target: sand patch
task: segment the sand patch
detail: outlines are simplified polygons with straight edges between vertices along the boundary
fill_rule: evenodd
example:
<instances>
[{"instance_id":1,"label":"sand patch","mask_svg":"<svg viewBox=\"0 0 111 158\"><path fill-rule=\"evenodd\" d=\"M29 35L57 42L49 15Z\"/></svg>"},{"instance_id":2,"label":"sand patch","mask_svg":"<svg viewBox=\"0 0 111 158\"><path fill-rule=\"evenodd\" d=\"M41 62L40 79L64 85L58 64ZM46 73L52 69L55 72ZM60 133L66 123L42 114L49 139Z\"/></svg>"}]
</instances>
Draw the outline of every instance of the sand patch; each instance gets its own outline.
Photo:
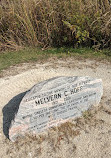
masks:
<instances>
[{"instance_id":1,"label":"sand patch","mask_svg":"<svg viewBox=\"0 0 111 158\"><path fill-rule=\"evenodd\" d=\"M12 67L7 70L3 71L2 76L3 76L0 80L0 140L0 157L3 158L25 158L23 157L32 158L64 158L97 158L95 157L102 158L110 158L111 156L111 98L110 93L111 95L111 66L109 62L104 62L106 63L87 60L83 60L81 61L73 59L63 60L55 60L54 59L46 63L23 64L15 67ZM81 118L69 123L64 125L63 127L55 128L44 133L45 134L36 138L29 137L24 140L21 140L15 144L12 143L6 139L2 131L2 108L14 97L19 94L24 92L39 82L57 76L89 76L97 78L101 78L103 81L104 94L101 101L100 106L87 113Z\"/></svg>"}]
</instances>

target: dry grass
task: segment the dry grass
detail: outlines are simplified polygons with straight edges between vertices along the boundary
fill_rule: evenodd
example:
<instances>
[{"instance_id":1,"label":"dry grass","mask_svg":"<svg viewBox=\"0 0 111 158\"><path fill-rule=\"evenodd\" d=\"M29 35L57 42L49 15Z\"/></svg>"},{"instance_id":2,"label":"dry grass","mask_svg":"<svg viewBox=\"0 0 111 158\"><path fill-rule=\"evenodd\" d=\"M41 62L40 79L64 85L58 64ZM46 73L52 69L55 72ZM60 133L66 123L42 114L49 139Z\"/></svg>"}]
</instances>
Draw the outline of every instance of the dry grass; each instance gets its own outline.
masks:
<instances>
[{"instance_id":1,"label":"dry grass","mask_svg":"<svg viewBox=\"0 0 111 158\"><path fill-rule=\"evenodd\" d=\"M110 47L111 37L111 16L110 5L108 0L99 0L101 1L93 0L95 1L89 0L70 0L66 1L62 0L18 0L4 0L0 2L0 49L3 50L9 48L14 49L18 49L26 45L31 46L38 46L47 47L50 45L56 46L67 45L72 45L76 46L78 43L91 46L96 46L96 48L105 47ZM70 27L66 26L63 21L68 22L65 24L70 24Z\"/></svg>"},{"instance_id":2,"label":"dry grass","mask_svg":"<svg viewBox=\"0 0 111 158\"><path fill-rule=\"evenodd\" d=\"M86 118L82 117L70 122L67 122L57 127L54 127L50 129L42 134L36 135L37 136L31 135L26 135L24 139L23 138L19 138L14 144L6 139L4 143L7 146L6 151L7 156L10 156L15 157L17 152L18 154L18 158L25 156L35 158L39 156L42 157L43 155L43 151L46 155L46 151L48 152L47 155L47 157L49 153L49 157L51 156L50 153L56 158L58 158L59 157L55 154L60 155L62 146L64 145L64 147L67 146L67 150L70 150L68 153L72 153L76 152L76 146L73 141L75 140L73 139L80 135L81 131L85 131L85 133L88 133L87 127L91 128L92 127L96 126L101 123L100 122L100 121L95 118L95 114L102 109L98 108L100 109L94 109L91 111L88 112L91 114L90 117ZM68 151L63 151L66 152ZM69 149L68 148L69 145ZM13 151L12 149L13 147Z\"/></svg>"},{"instance_id":3,"label":"dry grass","mask_svg":"<svg viewBox=\"0 0 111 158\"><path fill-rule=\"evenodd\" d=\"M69 148L71 144L71 147L74 153L75 149L76 151L76 146L74 145L72 141L74 137L80 134L79 130L76 129L74 124L70 122L67 122L58 127L54 127L51 129L42 134L35 136L30 135L26 135L24 139L22 138L18 138L18 139L14 144L8 140L5 140L5 145L7 146L6 151L6 155L14 157L16 156L16 153L20 153L18 154L18 158L23 157L25 154L28 158L30 157L34 158L42 155L44 153L41 153L46 151L43 151L44 147L47 151L48 150L54 154L61 150L61 147L64 142L67 146L69 143ZM12 149L13 147L13 151Z\"/></svg>"}]
</instances>

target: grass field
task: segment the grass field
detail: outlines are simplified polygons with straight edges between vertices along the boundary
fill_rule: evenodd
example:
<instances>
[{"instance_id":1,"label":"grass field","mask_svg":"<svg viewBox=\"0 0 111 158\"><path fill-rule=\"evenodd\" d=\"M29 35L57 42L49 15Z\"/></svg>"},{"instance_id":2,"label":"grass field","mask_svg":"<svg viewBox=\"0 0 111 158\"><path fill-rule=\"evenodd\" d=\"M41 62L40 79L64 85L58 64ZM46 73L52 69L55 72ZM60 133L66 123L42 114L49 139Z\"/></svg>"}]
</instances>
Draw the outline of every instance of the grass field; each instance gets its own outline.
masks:
<instances>
[{"instance_id":1,"label":"grass field","mask_svg":"<svg viewBox=\"0 0 111 158\"><path fill-rule=\"evenodd\" d=\"M101 60L105 59L109 61L111 61L111 51L109 50L96 51L92 49L88 48L80 48L76 49L72 48L67 48L63 47L61 48L50 48L46 50L43 50L39 48L25 48L18 51L11 51L1 52L0 55L0 71L4 70L2 69L7 69L8 67L13 66L17 64L29 62L44 61L52 57L56 57L58 59L62 58L63 60L64 58L68 60L69 57L84 58L88 58L92 59Z\"/></svg>"}]
</instances>

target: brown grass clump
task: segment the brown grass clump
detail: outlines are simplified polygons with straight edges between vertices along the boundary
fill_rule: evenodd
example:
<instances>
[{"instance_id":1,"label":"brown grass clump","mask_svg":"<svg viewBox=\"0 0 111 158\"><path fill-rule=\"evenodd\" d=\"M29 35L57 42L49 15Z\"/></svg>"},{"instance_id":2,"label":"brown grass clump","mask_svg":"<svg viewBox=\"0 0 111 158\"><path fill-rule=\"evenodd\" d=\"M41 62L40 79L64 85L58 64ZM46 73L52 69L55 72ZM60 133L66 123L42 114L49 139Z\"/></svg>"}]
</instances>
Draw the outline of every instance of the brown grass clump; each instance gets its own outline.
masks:
<instances>
[{"instance_id":1,"label":"brown grass clump","mask_svg":"<svg viewBox=\"0 0 111 158\"><path fill-rule=\"evenodd\" d=\"M97 108L93 108L93 109L89 111L84 113L82 117L75 120L70 121L60 125L61 126L53 127L43 133L36 135L37 136L31 135L26 135L24 139L23 138L19 138L15 143L13 143L7 140L4 142L6 150L6 155L12 157L16 157L17 154L17 158L25 157L30 158L30 157L34 158L39 156L40 158L45 157L52 157L56 158L60 157L65 158L66 156L68 157L72 156L69 154L75 155L77 150L77 147L74 142L76 142L74 140L80 137L82 132L87 134L88 133L90 134L92 127L92 129L101 127L102 123L104 126L104 122L102 122L96 118L96 114L104 109L101 106Z\"/></svg>"},{"instance_id":2,"label":"brown grass clump","mask_svg":"<svg viewBox=\"0 0 111 158\"><path fill-rule=\"evenodd\" d=\"M68 1L60 0L4 0L0 2L0 49L3 50L7 48L15 49L19 49L19 47L28 46L43 46L41 47L55 46L72 45L75 47L80 45L93 46L96 48L110 47L111 37L111 15L110 2L107 0L99 0L101 1L93 0L66 0Z\"/></svg>"},{"instance_id":3,"label":"brown grass clump","mask_svg":"<svg viewBox=\"0 0 111 158\"><path fill-rule=\"evenodd\" d=\"M23 140L23 138L18 138L18 140L14 143L13 143L8 140L5 141L6 151L6 155L12 157L10 156L15 157L17 153L17 158L19 158L24 157L24 156L29 158L30 157L34 158L40 156L38 157L43 157L45 153L45 156L49 154L49 157L51 157L51 155L57 157L55 154L59 155L60 157L61 153L61 148L63 151L65 146L70 153L71 151L71 153L76 151L76 147L74 143L73 142L73 138L78 135L79 135L79 130L76 129L74 124L70 122L66 122L58 127L54 127L45 132L35 136L33 135L26 135Z\"/></svg>"}]
</instances>

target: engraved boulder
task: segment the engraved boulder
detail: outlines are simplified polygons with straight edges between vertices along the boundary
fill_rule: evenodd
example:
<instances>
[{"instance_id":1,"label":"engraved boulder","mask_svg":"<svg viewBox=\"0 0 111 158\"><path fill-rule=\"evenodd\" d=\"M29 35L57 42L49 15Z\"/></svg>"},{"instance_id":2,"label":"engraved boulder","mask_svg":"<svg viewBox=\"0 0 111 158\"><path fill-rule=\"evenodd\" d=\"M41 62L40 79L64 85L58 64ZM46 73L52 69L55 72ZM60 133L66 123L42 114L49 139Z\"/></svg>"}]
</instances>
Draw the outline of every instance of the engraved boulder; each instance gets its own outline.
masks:
<instances>
[{"instance_id":1,"label":"engraved boulder","mask_svg":"<svg viewBox=\"0 0 111 158\"><path fill-rule=\"evenodd\" d=\"M102 80L100 79L96 79L89 77L56 77L39 83L33 86L25 95L20 103L19 107L14 119L11 123L11 125L9 129L9 139L14 142L17 138L19 136L23 136L27 133L30 133L35 134L43 131L51 127L59 125L69 120L69 119L73 119L81 116L83 112L89 109L93 106L94 106L98 105L101 99L103 92Z\"/></svg>"}]
</instances>

